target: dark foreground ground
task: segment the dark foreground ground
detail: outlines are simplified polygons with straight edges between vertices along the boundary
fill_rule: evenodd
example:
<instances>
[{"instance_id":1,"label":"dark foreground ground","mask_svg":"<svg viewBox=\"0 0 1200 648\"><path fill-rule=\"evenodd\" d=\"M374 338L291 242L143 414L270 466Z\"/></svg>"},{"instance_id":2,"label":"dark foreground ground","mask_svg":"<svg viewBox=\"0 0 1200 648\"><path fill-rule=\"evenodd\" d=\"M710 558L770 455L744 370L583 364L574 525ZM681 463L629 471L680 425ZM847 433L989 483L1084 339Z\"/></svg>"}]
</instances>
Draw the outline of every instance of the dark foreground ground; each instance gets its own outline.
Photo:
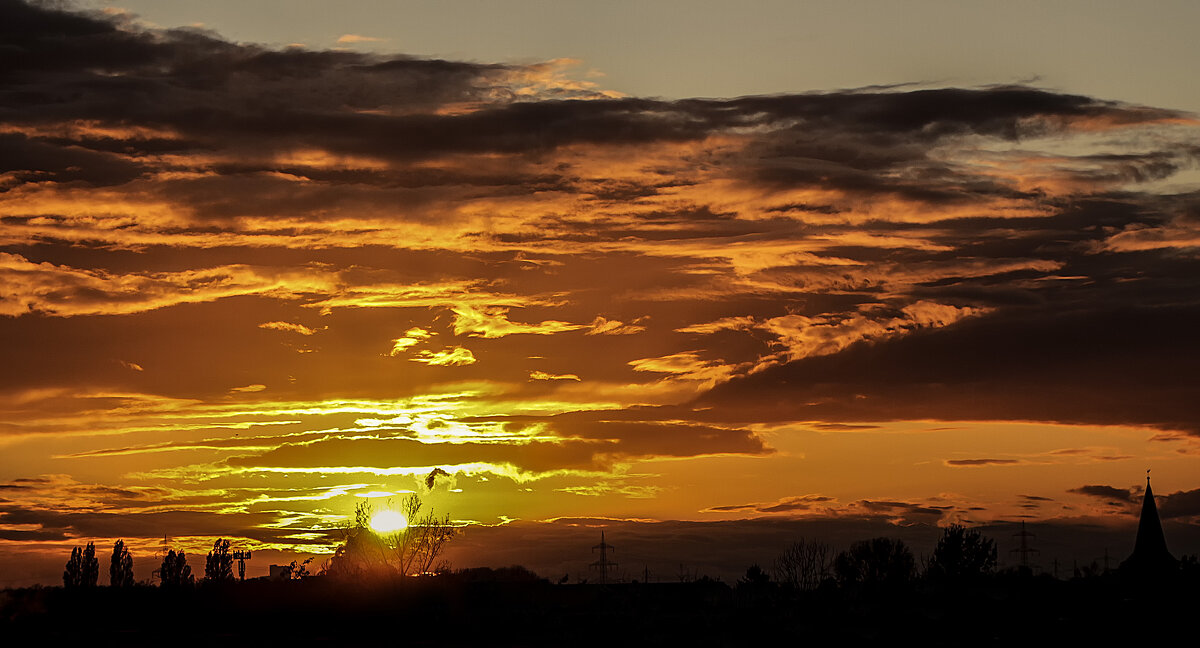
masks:
<instances>
[{"instance_id":1,"label":"dark foreground ground","mask_svg":"<svg viewBox=\"0 0 1200 648\"><path fill-rule=\"evenodd\" d=\"M717 582L592 585L554 585L544 580L516 579L493 573L482 578L451 576L369 586L314 579L289 582L254 581L173 591L153 587L76 589L36 588L0 592L0 644L7 646L360 646L575 646L660 645L666 646L885 645L903 639L924 645L1105 645L1158 643L1170 636L1192 636L1200 598L1199 583L1131 587L1114 578L1069 581L1016 577L954 587L917 585L890 592L847 592L833 588L807 593L790 593L771 585L732 587Z\"/></svg>"}]
</instances>

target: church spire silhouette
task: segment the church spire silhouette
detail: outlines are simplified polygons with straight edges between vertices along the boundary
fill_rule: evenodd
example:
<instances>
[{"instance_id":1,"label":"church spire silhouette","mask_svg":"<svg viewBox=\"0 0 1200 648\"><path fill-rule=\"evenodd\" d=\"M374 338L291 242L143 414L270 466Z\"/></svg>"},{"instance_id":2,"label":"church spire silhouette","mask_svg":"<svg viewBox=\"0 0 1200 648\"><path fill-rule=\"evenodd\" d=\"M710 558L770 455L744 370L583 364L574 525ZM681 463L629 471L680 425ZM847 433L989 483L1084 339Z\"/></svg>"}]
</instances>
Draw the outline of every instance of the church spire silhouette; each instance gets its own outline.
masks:
<instances>
[{"instance_id":1,"label":"church spire silhouette","mask_svg":"<svg viewBox=\"0 0 1200 648\"><path fill-rule=\"evenodd\" d=\"M1176 569L1178 564L1167 548L1164 534L1150 482L1149 470L1147 470L1147 481L1133 553L1121 566L1122 570L1145 576L1159 576Z\"/></svg>"}]
</instances>

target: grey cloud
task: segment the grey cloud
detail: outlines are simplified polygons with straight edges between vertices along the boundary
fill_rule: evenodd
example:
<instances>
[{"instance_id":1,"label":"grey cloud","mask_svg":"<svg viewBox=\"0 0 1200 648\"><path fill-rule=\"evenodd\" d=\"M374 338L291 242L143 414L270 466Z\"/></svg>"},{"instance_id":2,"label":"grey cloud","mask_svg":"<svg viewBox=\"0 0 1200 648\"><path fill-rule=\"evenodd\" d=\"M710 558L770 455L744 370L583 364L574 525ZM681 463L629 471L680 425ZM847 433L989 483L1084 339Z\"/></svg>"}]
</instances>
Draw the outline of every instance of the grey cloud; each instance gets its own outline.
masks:
<instances>
[{"instance_id":1,"label":"grey cloud","mask_svg":"<svg viewBox=\"0 0 1200 648\"><path fill-rule=\"evenodd\" d=\"M1200 489L1186 491L1180 491L1166 495L1162 500L1159 510L1161 515L1164 519L1185 518L1200 516Z\"/></svg>"},{"instance_id":2,"label":"grey cloud","mask_svg":"<svg viewBox=\"0 0 1200 648\"><path fill-rule=\"evenodd\" d=\"M793 187L819 184L862 193L891 193L934 204L1013 193L991 180L931 161L926 154L931 143L965 134L1014 139L1082 119L1104 118L1116 123L1135 123L1177 116L1173 113L1022 87L901 91L867 90L709 100L662 101L637 98L622 99L513 101L511 73L536 73L534 68L295 48L276 50L227 42L213 34L194 30L149 30L117 18L55 10L43 5L8 2L0 10L6 28L0 35L12 52L1 69L9 88L0 94L0 119L27 124L79 119L168 128L190 148L271 151L301 143L337 152L378 156L399 161L461 153L526 154L573 145L696 141L728 129L754 127L769 133L750 146L745 169L756 181ZM171 145L162 138L140 136L120 140L80 137L73 144L130 153ZM1171 162L1099 159L1150 177L1159 177ZM646 195L654 188L630 185L606 188L596 195L609 200ZM336 173L308 171L324 181L344 181L373 175L354 170ZM414 182L403 173L374 174L373 182L387 184ZM438 107L469 102L475 110L435 115ZM559 187L565 179L547 176L542 184ZM906 180L887 172L899 169L913 171ZM113 182L120 165L105 165ZM515 185L515 178L486 180Z\"/></svg>"},{"instance_id":3,"label":"grey cloud","mask_svg":"<svg viewBox=\"0 0 1200 648\"><path fill-rule=\"evenodd\" d=\"M1101 306L1076 311L1024 309L959 322L950 327L917 331L897 339L858 343L835 355L807 358L722 384L695 401L697 406L718 406L699 415L714 420L818 420L849 421L935 418L945 420L994 420L1017 419L1099 424L1142 424L1197 433L1200 427L1193 401L1197 378L1194 368L1200 349L1193 332L1200 324L1200 312L1194 305L1110 310Z\"/></svg>"},{"instance_id":4,"label":"grey cloud","mask_svg":"<svg viewBox=\"0 0 1200 648\"><path fill-rule=\"evenodd\" d=\"M7 524L36 524L41 526L43 533L60 533L75 537L141 537L227 535L261 535L260 525L275 520L272 514L240 514L235 521L226 514L203 511L175 511L132 513L53 511L0 506L0 520Z\"/></svg>"},{"instance_id":5,"label":"grey cloud","mask_svg":"<svg viewBox=\"0 0 1200 648\"><path fill-rule=\"evenodd\" d=\"M755 510L758 506L755 504L740 504L736 505L727 505L708 507L707 511L725 512L736 511L742 511Z\"/></svg>"},{"instance_id":6,"label":"grey cloud","mask_svg":"<svg viewBox=\"0 0 1200 648\"><path fill-rule=\"evenodd\" d=\"M916 520L923 520L927 523L932 523L941 518L950 507L937 507L906 502L859 500L854 504L871 514L880 515L906 523L910 523Z\"/></svg>"},{"instance_id":7,"label":"grey cloud","mask_svg":"<svg viewBox=\"0 0 1200 648\"><path fill-rule=\"evenodd\" d=\"M816 423L811 426L819 430L838 431L851 431L879 429L882 426L869 424L856 424L834 423Z\"/></svg>"},{"instance_id":8,"label":"grey cloud","mask_svg":"<svg viewBox=\"0 0 1200 648\"><path fill-rule=\"evenodd\" d=\"M20 134L0 134L0 173L12 173L10 182L17 183L52 181L57 182L70 182L79 181L98 186L123 184L140 176L145 170L142 166L124 157L89 150L68 144L61 145L45 141L37 141ZM0 192L9 189L4 184L0 184Z\"/></svg>"},{"instance_id":9,"label":"grey cloud","mask_svg":"<svg viewBox=\"0 0 1200 648\"><path fill-rule=\"evenodd\" d=\"M814 505L833 501L833 498L825 496L801 496L803 497L785 498L777 503L767 506L760 506L755 509L759 512L768 513L788 512L791 511L810 510Z\"/></svg>"},{"instance_id":10,"label":"grey cloud","mask_svg":"<svg viewBox=\"0 0 1200 648\"><path fill-rule=\"evenodd\" d=\"M1131 503L1135 501L1136 494L1130 489L1119 488L1106 485L1085 485L1078 488L1069 490L1069 492L1085 495L1102 499L1115 501L1125 503Z\"/></svg>"}]
</instances>

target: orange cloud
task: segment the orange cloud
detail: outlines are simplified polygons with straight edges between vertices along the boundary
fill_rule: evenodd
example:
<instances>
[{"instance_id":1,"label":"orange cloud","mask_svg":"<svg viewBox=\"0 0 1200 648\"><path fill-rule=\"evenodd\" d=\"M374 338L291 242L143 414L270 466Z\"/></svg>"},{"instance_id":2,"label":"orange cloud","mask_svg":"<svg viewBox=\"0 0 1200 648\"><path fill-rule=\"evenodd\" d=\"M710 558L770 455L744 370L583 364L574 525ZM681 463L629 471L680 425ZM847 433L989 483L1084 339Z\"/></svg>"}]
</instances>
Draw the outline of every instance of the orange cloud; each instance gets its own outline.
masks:
<instances>
[{"instance_id":1,"label":"orange cloud","mask_svg":"<svg viewBox=\"0 0 1200 648\"><path fill-rule=\"evenodd\" d=\"M289 299L304 293L337 291L336 277L322 273L312 273L301 270L240 265L232 265L174 272L155 272L115 274L100 270L85 270L47 262L33 263L18 254L0 253L0 287L8 297L0 303L0 315L17 316L31 312L61 316L104 315L136 313L178 304L204 302L239 295L264 295Z\"/></svg>"},{"instance_id":2,"label":"orange cloud","mask_svg":"<svg viewBox=\"0 0 1200 648\"><path fill-rule=\"evenodd\" d=\"M755 318L751 316L739 316L723 318L710 322L701 324L697 324L675 329L676 332L684 333L705 334L709 334L725 330L743 330L754 328L756 324Z\"/></svg>"},{"instance_id":3,"label":"orange cloud","mask_svg":"<svg viewBox=\"0 0 1200 648\"><path fill-rule=\"evenodd\" d=\"M758 366L756 370L779 361L791 361L803 358L835 354L860 341L884 339L907 333L918 328L945 327L964 318L982 314L987 310L969 307L959 307L922 300L902 307L898 316L865 308L850 314L828 314L812 317L793 314L768 319L754 326L777 337L776 345L783 349L780 357L768 358L766 363Z\"/></svg>"},{"instance_id":4,"label":"orange cloud","mask_svg":"<svg viewBox=\"0 0 1200 648\"><path fill-rule=\"evenodd\" d=\"M355 34L342 34L335 42L339 44L350 44L367 43L384 42L386 39Z\"/></svg>"}]
</instances>

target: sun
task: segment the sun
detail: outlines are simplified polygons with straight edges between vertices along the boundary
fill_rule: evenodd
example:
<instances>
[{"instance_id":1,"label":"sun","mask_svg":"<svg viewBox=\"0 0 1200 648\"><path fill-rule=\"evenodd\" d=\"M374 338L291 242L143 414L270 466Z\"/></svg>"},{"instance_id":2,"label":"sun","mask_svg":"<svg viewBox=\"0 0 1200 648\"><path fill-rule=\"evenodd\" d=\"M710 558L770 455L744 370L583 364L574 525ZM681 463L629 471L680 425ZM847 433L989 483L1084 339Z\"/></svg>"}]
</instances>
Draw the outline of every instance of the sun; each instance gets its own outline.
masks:
<instances>
[{"instance_id":1,"label":"sun","mask_svg":"<svg viewBox=\"0 0 1200 648\"><path fill-rule=\"evenodd\" d=\"M382 533L388 533L402 530L407 527L408 522L404 515L399 512L391 510L382 510L372 516L370 522L370 526L374 531Z\"/></svg>"}]
</instances>

